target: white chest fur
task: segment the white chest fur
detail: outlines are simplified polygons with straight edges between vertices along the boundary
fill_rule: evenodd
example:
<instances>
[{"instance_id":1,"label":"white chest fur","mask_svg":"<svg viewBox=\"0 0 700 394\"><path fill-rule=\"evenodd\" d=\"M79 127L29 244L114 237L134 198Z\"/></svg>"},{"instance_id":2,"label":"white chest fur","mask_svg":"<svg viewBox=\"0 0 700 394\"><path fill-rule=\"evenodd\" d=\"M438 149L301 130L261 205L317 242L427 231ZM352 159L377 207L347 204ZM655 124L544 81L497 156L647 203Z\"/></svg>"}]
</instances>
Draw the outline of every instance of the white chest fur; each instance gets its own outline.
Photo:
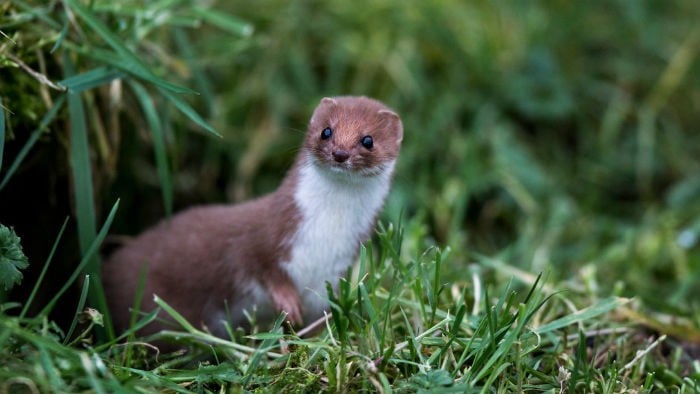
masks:
<instances>
[{"instance_id":1,"label":"white chest fur","mask_svg":"<svg viewBox=\"0 0 700 394\"><path fill-rule=\"evenodd\" d=\"M343 276L355 257L363 236L371 230L376 216L384 201L389 190L391 175L395 164L392 160L378 175L368 177L334 172L309 164L301 167L294 198L301 212L301 220L297 231L290 240L292 245L291 261L283 265L299 290L303 305L305 322L319 317L327 305L326 284L327 280L335 287L339 278Z\"/></svg>"}]
</instances>

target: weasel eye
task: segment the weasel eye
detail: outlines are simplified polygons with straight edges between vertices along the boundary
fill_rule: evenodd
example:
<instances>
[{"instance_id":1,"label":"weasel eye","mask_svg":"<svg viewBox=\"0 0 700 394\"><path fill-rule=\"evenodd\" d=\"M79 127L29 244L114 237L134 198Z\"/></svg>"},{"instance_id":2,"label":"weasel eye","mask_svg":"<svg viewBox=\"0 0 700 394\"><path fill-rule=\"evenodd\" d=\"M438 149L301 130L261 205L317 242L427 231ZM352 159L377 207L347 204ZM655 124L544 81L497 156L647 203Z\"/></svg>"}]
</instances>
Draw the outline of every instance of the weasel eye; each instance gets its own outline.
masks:
<instances>
[{"instance_id":1,"label":"weasel eye","mask_svg":"<svg viewBox=\"0 0 700 394\"><path fill-rule=\"evenodd\" d=\"M328 139L331 137L332 133L332 129L328 127L327 127L322 131L321 135L321 139L324 140Z\"/></svg>"},{"instance_id":2,"label":"weasel eye","mask_svg":"<svg viewBox=\"0 0 700 394\"><path fill-rule=\"evenodd\" d=\"M365 136L361 139L361 143L365 148L370 149L373 147L373 138L370 136Z\"/></svg>"}]
</instances>

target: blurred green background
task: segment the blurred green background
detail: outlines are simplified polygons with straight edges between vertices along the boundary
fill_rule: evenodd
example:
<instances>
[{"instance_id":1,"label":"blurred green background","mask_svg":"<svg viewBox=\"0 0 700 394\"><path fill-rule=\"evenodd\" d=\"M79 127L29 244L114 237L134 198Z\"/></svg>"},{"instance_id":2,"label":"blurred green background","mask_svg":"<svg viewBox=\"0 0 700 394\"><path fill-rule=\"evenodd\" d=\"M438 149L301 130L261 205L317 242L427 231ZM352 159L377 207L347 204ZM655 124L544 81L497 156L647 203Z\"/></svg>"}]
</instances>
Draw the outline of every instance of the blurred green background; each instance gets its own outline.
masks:
<instances>
[{"instance_id":1,"label":"blurred green background","mask_svg":"<svg viewBox=\"0 0 700 394\"><path fill-rule=\"evenodd\" d=\"M619 295L637 296L654 308L692 315L700 305L700 171L700 65L696 59L700 48L700 8L695 0L661 1L342 1L221 1L213 5L182 0L162 1L93 1L91 12L157 76L200 93L180 95L223 137L217 138L182 113L146 78L102 53L112 46L79 15L64 12L60 3L9 2L0 8L3 13L0 42L0 93L8 120L1 179L59 93L34 79L16 60L56 82L65 78L72 62L78 74L106 66L124 73L80 93L85 110L97 222L101 224L116 198L122 199L109 243L142 230L166 215L160 170L153 153L154 137L140 97L129 81L141 80L154 105L164 133L175 211L193 204L243 200L275 189L294 158L313 107L322 97L347 94L372 96L385 102L402 116L406 133L392 193L381 220L404 224L406 250L421 251L432 244L452 248L445 281L466 280L476 261L498 287L518 269L536 274L545 270L558 288L586 289L593 296ZM64 217L76 212L69 159L71 116L63 107L0 192L0 223L15 227L33 267L13 297L24 298L53 242ZM71 221L58 253L48 294L80 259L75 222Z\"/></svg>"}]
</instances>

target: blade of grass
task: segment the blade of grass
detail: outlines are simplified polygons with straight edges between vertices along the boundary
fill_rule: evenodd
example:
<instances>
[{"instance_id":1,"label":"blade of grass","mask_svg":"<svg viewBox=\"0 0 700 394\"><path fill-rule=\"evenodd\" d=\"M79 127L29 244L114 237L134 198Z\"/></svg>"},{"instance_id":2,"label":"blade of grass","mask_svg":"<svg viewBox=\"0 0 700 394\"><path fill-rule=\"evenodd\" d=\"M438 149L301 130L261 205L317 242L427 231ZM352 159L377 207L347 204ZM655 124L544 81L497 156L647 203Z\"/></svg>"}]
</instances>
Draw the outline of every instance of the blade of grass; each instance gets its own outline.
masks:
<instances>
[{"instance_id":1,"label":"blade of grass","mask_svg":"<svg viewBox=\"0 0 700 394\"><path fill-rule=\"evenodd\" d=\"M139 78L154 85L176 93L198 94L197 91L171 83L143 72L143 70L134 67L129 61L113 51L103 49L95 47L79 46L66 40L63 44L64 47L87 57L94 59L101 63L105 63L110 66L121 70L129 74Z\"/></svg>"},{"instance_id":2,"label":"blade of grass","mask_svg":"<svg viewBox=\"0 0 700 394\"><path fill-rule=\"evenodd\" d=\"M70 162L73 179L74 195L78 229L79 242L81 253L85 255L89 245L95 240L96 228L96 219L92 181L92 174L87 133L86 116L81 97L76 93L68 92L68 104L70 123ZM89 290L88 301L103 314L105 319L105 326L109 339L114 336L107 304L100 277L100 264L98 255L94 253L85 266L85 273L91 275L97 279ZM68 78L72 77L74 73L74 67L68 55L64 55L65 72ZM98 337L102 333L98 331Z\"/></svg>"},{"instance_id":3,"label":"blade of grass","mask_svg":"<svg viewBox=\"0 0 700 394\"><path fill-rule=\"evenodd\" d=\"M211 126L188 104L181 98L177 96L171 92L161 88L158 90L169 100L185 115L191 120L209 132L213 134L218 137L223 137Z\"/></svg>"},{"instance_id":4,"label":"blade of grass","mask_svg":"<svg viewBox=\"0 0 700 394\"><path fill-rule=\"evenodd\" d=\"M65 392L66 390L64 381L60 377L58 366L54 365L54 361L49 353L44 346L36 346L39 352L42 368L48 379L51 385L51 388L57 392Z\"/></svg>"},{"instance_id":5,"label":"blade of grass","mask_svg":"<svg viewBox=\"0 0 700 394\"><path fill-rule=\"evenodd\" d=\"M94 202L90 153L87 133L86 116L81 97L77 94L68 92L68 104L70 123L70 163L73 179L74 199L77 222L79 243L82 255L85 256L90 245L94 242L96 234L96 218ZM106 300L99 279L90 290L89 300L92 305L101 311L107 311ZM85 267L85 274L89 274L96 278L100 276L99 257L93 253ZM69 77L73 74L73 64L67 54L64 58L65 70Z\"/></svg>"},{"instance_id":6,"label":"blade of grass","mask_svg":"<svg viewBox=\"0 0 700 394\"><path fill-rule=\"evenodd\" d=\"M435 253L435 267L433 275L432 291L433 292L431 296L435 304L432 309L430 320L432 322L435 318L435 313L437 309L437 300L439 300L439 296L444 288L440 283L441 277L440 273L441 271L441 265L443 256L443 252L440 248L436 248ZM445 253L449 253L449 249L445 249Z\"/></svg>"},{"instance_id":7,"label":"blade of grass","mask_svg":"<svg viewBox=\"0 0 700 394\"><path fill-rule=\"evenodd\" d=\"M188 68L191 72L196 88L204 102L204 115L210 117L215 107L214 100L214 90L211 82L204 71L203 66L197 51L192 45L183 28L173 28L173 36L183 59L186 63Z\"/></svg>"},{"instance_id":8,"label":"blade of grass","mask_svg":"<svg viewBox=\"0 0 700 394\"><path fill-rule=\"evenodd\" d=\"M169 165L166 152L165 143L164 131L152 99L142 85L136 81L130 79L129 83L139 102L145 115L152 137L158 175L161 186L161 192L166 213L168 217L172 214L173 194Z\"/></svg>"},{"instance_id":9,"label":"blade of grass","mask_svg":"<svg viewBox=\"0 0 700 394\"><path fill-rule=\"evenodd\" d=\"M129 328L133 328L136 324L141 310L141 306L145 289L147 270L148 268L146 264L143 264L139 272L138 280L135 292L133 305L129 323ZM133 342L135 338L135 329L127 339L127 347L125 351L125 365L132 365L133 347L129 342ZM155 319L159 310L157 307L153 319Z\"/></svg>"},{"instance_id":10,"label":"blade of grass","mask_svg":"<svg viewBox=\"0 0 700 394\"><path fill-rule=\"evenodd\" d=\"M104 67L99 67L83 73L69 77L59 82L73 93L79 93L108 83L115 79L120 79L125 77L124 73L111 67L106 66Z\"/></svg>"},{"instance_id":11,"label":"blade of grass","mask_svg":"<svg viewBox=\"0 0 700 394\"><path fill-rule=\"evenodd\" d=\"M533 330L536 334L540 335L581 321L590 319L613 310L632 301L629 298L609 297L591 306L543 325Z\"/></svg>"},{"instance_id":12,"label":"blade of grass","mask_svg":"<svg viewBox=\"0 0 700 394\"><path fill-rule=\"evenodd\" d=\"M0 183L0 190L2 190L32 148L38 140L48 125L54 118L63 105L66 99L66 95L64 94L59 96L52 107L44 116L41 120L39 126L34 130L32 132L28 140L14 159L7 172Z\"/></svg>"},{"instance_id":13,"label":"blade of grass","mask_svg":"<svg viewBox=\"0 0 700 394\"><path fill-rule=\"evenodd\" d=\"M81 273L85 266L96 252L106 236L119 206L119 200L117 200L110 211L110 212L102 227L77 266L69 278L39 314L41 316L46 316L53 308L56 303L74 282Z\"/></svg>"},{"instance_id":14,"label":"blade of grass","mask_svg":"<svg viewBox=\"0 0 700 394\"><path fill-rule=\"evenodd\" d=\"M192 10L193 15L202 19L208 23L227 31L244 37L250 36L253 32L253 27L252 25L233 16L225 13L213 10L200 6L195 6Z\"/></svg>"},{"instance_id":15,"label":"blade of grass","mask_svg":"<svg viewBox=\"0 0 700 394\"><path fill-rule=\"evenodd\" d=\"M0 171L2 170L3 154L4 150L5 132L5 110L3 105L2 104L2 97L0 97Z\"/></svg>"},{"instance_id":16,"label":"blade of grass","mask_svg":"<svg viewBox=\"0 0 700 394\"><path fill-rule=\"evenodd\" d=\"M184 330L188 332L193 333L199 331L187 321L187 319L159 297L156 295L154 295L154 302L159 306L179 324Z\"/></svg>"},{"instance_id":17,"label":"blade of grass","mask_svg":"<svg viewBox=\"0 0 700 394\"><path fill-rule=\"evenodd\" d=\"M59 36L51 49L49 53L53 54L61 45L65 38L68 31L69 25L69 21L67 16L65 12L64 11L62 18L63 23L63 27L61 29Z\"/></svg>"},{"instance_id":18,"label":"blade of grass","mask_svg":"<svg viewBox=\"0 0 700 394\"><path fill-rule=\"evenodd\" d=\"M39 289L47 271L51 263L59 242L63 234L68 222L68 218L67 216L62 225L56 238L49 254L42 268L42 270L21 312L19 316L20 320L24 318L30 307Z\"/></svg>"},{"instance_id":19,"label":"blade of grass","mask_svg":"<svg viewBox=\"0 0 700 394\"><path fill-rule=\"evenodd\" d=\"M245 376L243 381L244 385L248 384L258 366L258 365L267 352L275 347L274 345L277 340L276 338L268 338L263 340L251 357L245 371ZM280 331L282 325L286 318L286 314L282 312L278 317L270 331L272 334Z\"/></svg>"},{"instance_id":20,"label":"blade of grass","mask_svg":"<svg viewBox=\"0 0 700 394\"><path fill-rule=\"evenodd\" d=\"M109 341L99 345L93 349L97 352L101 352L113 345L124 339L132 336L142 328L154 321L158 319L158 313L160 312L160 308L158 308L145 315L139 320L130 326L130 328L122 333L117 337Z\"/></svg>"},{"instance_id":21,"label":"blade of grass","mask_svg":"<svg viewBox=\"0 0 700 394\"><path fill-rule=\"evenodd\" d=\"M88 354L84 352L79 353L81 363L86 373L94 391L99 394L106 393L106 392L99 378L97 377L95 372L97 368L90 358Z\"/></svg>"},{"instance_id":22,"label":"blade of grass","mask_svg":"<svg viewBox=\"0 0 700 394\"><path fill-rule=\"evenodd\" d=\"M63 344L67 344L72 336L74 330L77 325L78 321L79 314L84 308L90 286L90 275L85 275L85 279L84 279L80 297L77 306L76 311L74 315L69 329L64 339Z\"/></svg>"},{"instance_id":23,"label":"blade of grass","mask_svg":"<svg viewBox=\"0 0 700 394\"><path fill-rule=\"evenodd\" d=\"M132 312L130 318L130 322L129 326L131 327L135 325L140 311L145 287L147 271L147 265L143 264L141 268L139 273L138 280L134 297L134 303L132 308Z\"/></svg>"},{"instance_id":24,"label":"blade of grass","mask_svg":"<svg viewBox=\"0 0 700 394\"><path fill-rule=\"evenodd\" d=\"M368 322L376 339L378 337L383 334L380 330L379 321L377 316L377 312L374 307L372 303L368 292L363 283L359 282L358 285L358 298L362 298L362 308L367 315L368 319Z\"/></svg>"},{"instance_id":25,"label":"blade of grass","mask_svg":"<svg viewBox=\"0 0 700 394\"><path fill-rule=\"evenodd\" d=\"M193 392L172 381L170 376L162 376L162 374L146 371L136 368L117 366L113 367L124 372L138 376L141 380L149 383L154 387L158 389L152 391L160 391L164 389L168 389L175 393L191 394Z\"/></svg>"},{"instance_id":26,"label":"blade of grass","mask_svg":"<svg viewBox=\"0 0 700 394\"><path fill-rule=\"evenodd\" d=\"M154 301L161 309L172 317L186 332L166 330L160 332L157 336L169 338L190 339L211 344L217 346L243 352L251 353L257 350L255 349L217 337L197 329L193 326L178 312L157 295L154 295ZM267 348L264 352L269 357L278 358L283 355L271 352ZM282 321L286 314L281 314L277 321Z\"/></svg>"},{"instance_id":27,"label":"blade of grass","mask_svg":"<svg viewBox=\"0 0 700 394\"><path fill-rule=\"evenodd\" d=\"M527 309L532 308L539 308L539 306L532 306L538 302L534 301L528 304L520 304L517 315L518 321L517 325L512 329L510 324L504 327L508 330L498 342L498 346L491 348L492 352L490 357L483 365L479 373L475 376L471 382L475 384L487 375L492 369L492 367L496 368L496 375L502 371L497 366L499 361L504 360L513 345L520 337L524 327L528 323L530 314ZM496 377L492 375L495 373L491 371L491 378L487 379L487 384L483 387L489 387L491 380Z\"/></svg>"},{"instance_id":28,"label":"blade of grass","mask_svg":"<svg viewBox=\"0 0 700 394\"><path fill-rule=\"evenodd\" d=\"M494 367L494 370L490 374L488 378L482 388L480 393L485 393L489 392L493 387L495 379L508 368L512 366L510 362L503 362L503 363Z\"/></svg>"}]
</instances>

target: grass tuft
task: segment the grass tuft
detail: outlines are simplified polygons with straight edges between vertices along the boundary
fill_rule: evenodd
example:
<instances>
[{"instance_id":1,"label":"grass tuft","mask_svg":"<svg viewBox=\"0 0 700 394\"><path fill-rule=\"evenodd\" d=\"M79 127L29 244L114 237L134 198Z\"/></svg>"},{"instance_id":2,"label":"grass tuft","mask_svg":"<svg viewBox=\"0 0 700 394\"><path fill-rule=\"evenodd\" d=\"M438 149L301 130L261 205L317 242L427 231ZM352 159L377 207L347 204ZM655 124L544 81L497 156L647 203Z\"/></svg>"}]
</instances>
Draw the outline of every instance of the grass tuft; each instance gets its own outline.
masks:
<instances>
[{"instance_id":1,"label":"grass tuft","mask_svg":"<svg viewBox=\"0 0 700 394\"><path fill-rule=\"evenodd\" d=\"M34 375L27 370L19 374L38 387L65 387L96 390L149 390L157 387L183 392L237 389L250 390L276 390L301 389L326 391L395 390L399 392L427 391L462 392L554 390L566 387L571 391L618 392L625 387L692 388L694 380L685 380L654 359L654 352L667 338L663 335L636 352L631 344L646 341L632 321L616 318L601 326L601 316L614 316L622 310L639 308L628 300L610 297L585 308L573 310L575 292L552 292L541 274L528 289L516 290L514 280L493 298L487 288L473 285L484 281L479 276L437 292L423 286L443 282L439 268L451 258L433 247L408 260L403 252L383 248L401 245L391 226L364 249L353 280L343 281L337 292L329 291L333 313L321 334L304 338L282 331L283 313L270 329L252 328L258 334L218 338L193 326L162 299L156 297L156 304L177 323L180 329L162 332L149 339L174 340L190 349L188 353L162 354L132 333L155 319L157 311L145 316L115 342L95 347L87 342L85 350L63 344L69 337L51 327L45 318L21 319L2 315L3 343L15 343L36 350L41 373ZM9 352L9 367L16 373L35 356ZM71 362L73 371L56 373L55 356ZM476 302L483 304L475 314L470 304ZM656 368L667 368L661 379ZM91 327L80 335L88 339ZM0 346L6 352L15 347Z\"/></svg>"}]
</instances>

